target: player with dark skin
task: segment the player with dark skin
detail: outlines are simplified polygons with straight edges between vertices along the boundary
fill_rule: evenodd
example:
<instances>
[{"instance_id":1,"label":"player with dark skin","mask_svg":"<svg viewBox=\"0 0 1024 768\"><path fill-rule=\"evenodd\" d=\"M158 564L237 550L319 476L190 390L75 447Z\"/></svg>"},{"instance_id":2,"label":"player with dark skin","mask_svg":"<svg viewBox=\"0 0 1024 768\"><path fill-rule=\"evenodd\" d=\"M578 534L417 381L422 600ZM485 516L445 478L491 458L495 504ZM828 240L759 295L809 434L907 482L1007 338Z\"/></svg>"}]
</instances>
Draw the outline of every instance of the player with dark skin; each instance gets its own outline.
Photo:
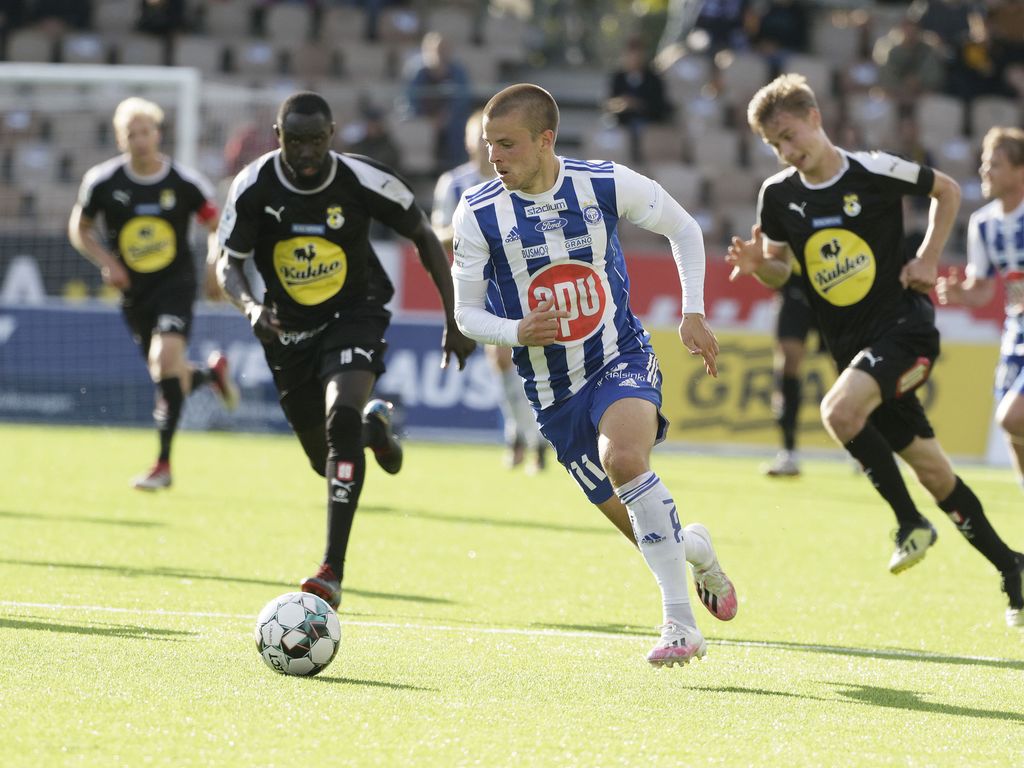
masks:
<instances>
[{"instance_id":1,"label":"player with dark skin","mask_svg":"<svg viewBox=\"0 0 1024 768\"><path fill-rule=\"evenodd\" d=\"M352 469L361 459L361 445L370 446L384 471L395 474L401 466L401 447L391 434L387 414L383 425L363 409L383 401L368 401L383 366L378 364L385 348L380 338L389 316L383 309L382 273L363 230L348 230L356 219L378 218L383 209L400 222L398 231L413 242L439 293L445 312L441 367L446 368L453 354L461 369L477 344L457 330L454 319L454 296L447 257L425 214L416 206L404 184L386 168L359 156L334 154L330 149L336 128L325 102L315 94L297 94L285 102L274 127L281 149L279 156L257 161L240 173L233 186L221 234L222 254L218 262L218 280L230 300L244 312L268 354L285 411L314 471L329 479L328 524L328 555L318 575L302 582L302 589L319 595L336 607L340 599L341 566L362 481L362 468ZM349 283L365 262L372 262L365 295L345 294L346 281L318 306L313 301L288 304L269 290L263 302L255 297L243 269L244 259L236 255L235 231L253 222L257 227L249 247L256 247L256 265L266 279L278 279L260 259L266 241L278 239L274 227L285 217L305 215L326 194L347 202L338 207L340 223L328 221L323 238L311 238L323 252L336 242L348 264ZM321 345L310 353L315 365L306 381L293 380L290 388L271 355L302 347L299 340L289 340L289 335ZM243 197L261 185L274 193L275 205L262 206L270 197L260 197L255 206L243 207ZM337 365L339 348L342 358L367 354L373 365ZM367 187L363 176L345 176L352 167L375 177L383 190ZM309 400L323 392L323 409L319 421L310 411ZM351 438L352 421L363 412L362 437ZM347 517L343 537L334 537L335 517ZM281 321L278 306L290 311L294 324ZM338 309L333 315L315 314L323 304ZM314 225L293 222L291 232L302 232ZM352 457L351 439L357 440L360 457ZM346 461L338 457L341 445L349 450ZM396 214L394 199L408 201ZM381 202L390 187L398 195ZM333 506L344 501L344 516ZM362 210L359 200L373 198ZM307 316L314 319L304 327L300 323Z\"/></svg>"}]
</instances>

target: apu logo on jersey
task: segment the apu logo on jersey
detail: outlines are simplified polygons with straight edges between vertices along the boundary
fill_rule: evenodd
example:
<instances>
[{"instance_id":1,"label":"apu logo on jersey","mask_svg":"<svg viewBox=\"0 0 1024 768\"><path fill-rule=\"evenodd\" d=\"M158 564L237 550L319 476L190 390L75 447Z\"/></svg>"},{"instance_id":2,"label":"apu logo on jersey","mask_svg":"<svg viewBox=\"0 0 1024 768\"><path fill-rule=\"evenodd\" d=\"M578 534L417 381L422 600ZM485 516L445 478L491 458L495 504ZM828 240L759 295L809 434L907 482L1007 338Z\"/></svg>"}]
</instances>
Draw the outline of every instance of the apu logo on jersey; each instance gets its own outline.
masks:
<instances>
[{"instance_id":1,"label":"apu logo on jersey","mask_svg":"<svg viewBox=\"0 0 1024 768\"><path fill-rule=\"evenodd\" d=\"M173 189L164 189L160 191L159 204L163 210L170 210L174 208L176 203L176 196Z\"/></svg>"},{"instance_id":2,"label":"apu logo on jersey","mask_svg":"<svg viewBox=\"0 0 1024 768\"><path fill-rule=\"evenodd\" d=\"M554 299L554 309L567 311L569 316L559 320L557 342L581 341L593 335L600 326L607 303L607 294L600 275L590 264L583 262L560 262L546 266L534 275L527 292L529 309L533 310L545 300Z\"/></svg>"},{"instance_id":3,"label":"apu logo on jersey","mask_svg":"<svg viewBox=\"0 0 1024 768\"><path fill-rule=\"evenodd\" d=\"M345 219L342 213L342 207L339 205L328 206L326 210L326 220L327 226L334 230L338 230L343 226Z\"/></svg>"},{"instance_id":4,"label":"apu logo on jersey","mask_svg":"<svg viewBox=\"0 0 1024 768\"><path fill-rule=\"evenodd\" d=\"M541 233L560 229L568 225L568 221L560 217L543 220L535 225L535 231Z\"/></svg>"},{"instance_id":5,"label":"apu logo on jersey","mask_svg":"<svg viewBox=\"0 0 1024 768\"><path fill-rule=\"evenodd\" d=\"M847 216L854 217L861 213L862 207L859 201L859 196L855 193L854 193L844 195L843 211Z\"/></svg>"}]
</instances>

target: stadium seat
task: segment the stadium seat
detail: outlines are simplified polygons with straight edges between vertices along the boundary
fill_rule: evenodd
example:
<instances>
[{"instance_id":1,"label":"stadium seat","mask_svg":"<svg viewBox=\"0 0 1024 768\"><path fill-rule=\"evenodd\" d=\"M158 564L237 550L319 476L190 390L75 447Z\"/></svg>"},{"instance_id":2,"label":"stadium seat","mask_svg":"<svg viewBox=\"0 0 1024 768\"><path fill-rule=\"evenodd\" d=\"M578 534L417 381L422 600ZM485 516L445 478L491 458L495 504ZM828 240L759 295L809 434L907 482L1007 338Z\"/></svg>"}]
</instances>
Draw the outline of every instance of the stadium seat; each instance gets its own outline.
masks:
<instances>
[{"instance_id":1,"label":"stadium seat","mask_svg":"<svg viewBox=\"0 0 1024 768\"><path fill-rule=\"evenodd\" d=\"M698 96L710 79L712 66L707 57L690 54L676 59L663 73L663 78L668 96L670 101L680 109L686 109L690 100Z\"/></svg>"},{"instance_id":2,"label":"stadium seat","mask_svg":"<svg viewBox=\"0 0 1024 768\"><path fill-rule=\"evenodd\" d=\"M151 36L139 34L127 34L118 38L116 46L118 64L124 65L161 66L165 64L165 56L166 46L163 40Z\"/></svg>"},{"instance_id":3,"label":"stadium seat","mask_svg":"<svg viewBox=\"0 0 1024 768\"><path fill-rule=\"evenodd\" d=\"M964 109L963 102L955 97L938 94L923 94L916 102L917 119L920 126L922 142L931 149L937 148L947 141L961 137L964 124Z\"/></svg>"},{"instance_id":4,"label":"stadium seat","mask_svg":"<svg viewBox=\"0 0 1024 768\"><path fill-rule=\"evenodd\" d=\"M434 173L436 169L436 133L432 119L427 118L411 118L393 123L392 135L399 149L403 168L411 174L425 174Z\"/></svg>"},{"instance_id":5,"label":"stadium seat","mask_svg":"<svg viewBox=\"0 0 1024 768\"><path fill-rule=\"evenodd\" d=\"M699 208L703 194L704 178L700 171L692 165L680 163L663 163L652 169L653 178L674 198L682 205L689 210Z\"/></svg>"},{"instance_id":6,"label":"stadium seat","mask_svg":"<svg viewBox=\"0 0 1024 768\"><path fill-rule=\"evenodd\" d=\"M266 37L276 45L292 45L309 41L311 34L311 16L308 3L284 3L278 2L267 7L264 25Z\"/></svg>"},{"instance_id":7,"label":"stadium seat","mask_svg":"<svg viewBox=\"0 0 1024 768\"><path fill-rule=\"evenodd\" d=\"M273 44L263 40L248 39L237 40L229 44L234 73L242 77L260 79L280 74L280 62L279 53Z\"/></svg>"},{"instance_id":8,"label":"stadium seat","mask_svg":"<svg viewBox=\"0 0 1024 768\"><path fill-rule=\"evenodd\" d=\"M644 127L640 135L640 149L643 162L650 167L654 164L665 161L670 162L679 162L684 160L687 143L686 131L680 126L676 124L651 124Z\"/></svg>"},{"instance_id":9,"label":"stadium seat","mask_svg":"<svg viewBox=\"0 0 1024 768\"><path fill-rule=\"evenodd\" d=\"M139 4L136 0L93 0L92 22L94 29L102 31L106 35L115 37L134 30L138 16Z\"/></svg>"},{"instance_id":10,"label":"stadium seat","mask_svg":"<svg viewBox=\"0 0 1024 768\"><path fill-rule=\"evenodd\" d=\"M87 64L106 64L108 59L108 47L103 38L98 35L90 33L72 33L64 36L61 43L61 59L62 63Z\"/></svg>"},{"instance_id":11,"label":"stadium seat","mask_svg":"<svg viewBox=\"0 0 1024 768\"><path fill-rule=\"evenodd\" d=\"M196 67L205 75L219 75L224 73L224 48L217 40L201 35L183 35L175 37L172 55L172 62L174 66L185 66Z\"/></svg>"},{"instance_id":12,"label":"stadium seat","mask_svg":"<svg viewBox=\"0 0 1024 768\"><path fill-rule=\"evenodd\" d=\"M848 118L861 136L866 147L873 148L891 146L896 134L896 111L892 102L884 96L867 93L856 93L847 97Z\"/></svg>"},{"instance_id":13,"label":"stadium seat","mask_svg":"<svg viewBox=\"0 0 1024 768\"><path fill-rule=\"evenodd\" d=\"M203 30L211 37L215 39L235 39L249 35L251 14L256 0L218 0L218 2L207 2L202 4L203 10Z\"/></svg>"},{"instance_id":14,"label":"stadium seat","mask_svg":"<svg viewBox=\"0 0 1024 768\"><path fill-rule=\"evenodd\" d=\"M453 45L455 51L459 52L465 46L470 45L473 34L473 18L471 13L461 8L453 7L447 7L438 5L429 9L423 22L424 29L439 32Z\"/></svg>"},{"instance_id":15,"label":"stadium seat","mask_svg":"<svg viewBox=\"0 0 1024 768\"><path fill-rule=\"evenodd\" d=\"M1020 104L1012 99L995 96L979 96L972 101L971 110L971 135L975 142L979 143L989 129L994 126L1020 126L1022 114Z\"/></svg>"},{"instance_id":16,"label":"stadium seat","mask_svg":"<svg viewBox=\"0 0 1024 768\"><path fill-rule=\"evenodd\" d=\"M859 57L861 31L848 20L846 12L819 9L814 15L811 25L810 45L811 51L815 56L826 59L837 67L845 67L856 61Z\"/></svg>"},{"instance_id":17,"label":"stadium seat","mask_svg":"<svg viewBox=\"0 0 1024 768\"><path fill-rule=\"evenodd\" d=\"M692 137L693 158L695 165L705 173L709 178L717 174L725 173L739 165L740 139L736 131L731 129L719 128L718 130L703 132Z\"/></svg>"},{"instance_id":18,"label":"stadium seat","mask_svg":"<svg viewBox=\"0 0 1024 768\"><path fill-rule=\"evenodd\" d=\"M365 36L366 18L362 9L350 4L339 5L335 4L325 9L321 23L320 37L322 41L334 44L346 43L350 41L363 40Z\"/></svg>"},{"instance_id":19,"label":"stadium seat","mask_svg":"<svg viewBox=\"0 0 1024 768\"><path fill-rule=\"evenodd\" d=\"M743 105L747 103L753 94L767 82L769 69L766 60L759 54L747 52L722 52L716 58L716 64L721 72L721 78L726 98L733 103Z\"/></svg>"},{"instance_id":20,"label":"stadium seat","mask_svg":"<svg viewBox=\"0 0 1024 768\"><path fill-rule=\"evenodd\" d=\"M632 162L630 144L630 137L628 131L622 127L593 124L591 128L583 133L579 155L581 159L611 161L628 165Z\"/></svg>"},{"instance_id":21,"label":"stadium seat","mask_svg":"<svg viewBox=\"0 0 1024 768\"><path fill-rule=\"evenodd\" d=\"M56 39L50 34L37 28L24 28L10 33L7 42L6 51L8 60L14 62L31 62L42 63L54 61L56 50Z\"/></svg>"},{"instance_id":22,"label":"stadium seat","mask_svg":"<svg viewBox=\"0 0 1024 768\"><path fill-rule=\"evenodd\" d=\"M345 77L356 82L364 80L385 80L391 77L391 53L387 46L352 40L347 41L338 47L341 57L342 72Z\"/></svg>"}]
</instances>

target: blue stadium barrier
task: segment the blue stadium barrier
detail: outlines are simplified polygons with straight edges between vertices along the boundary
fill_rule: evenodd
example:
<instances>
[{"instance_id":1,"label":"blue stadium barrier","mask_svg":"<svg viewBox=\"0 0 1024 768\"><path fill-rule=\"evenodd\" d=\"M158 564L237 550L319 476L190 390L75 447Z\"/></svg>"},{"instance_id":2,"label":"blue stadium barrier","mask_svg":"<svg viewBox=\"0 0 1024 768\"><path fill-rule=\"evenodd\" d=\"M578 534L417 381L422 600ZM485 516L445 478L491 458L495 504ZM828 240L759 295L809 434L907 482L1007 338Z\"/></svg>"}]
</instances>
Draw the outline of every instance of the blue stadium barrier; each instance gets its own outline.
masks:
<instances>
[{"instance_id":1,"label":"blue stadium barrier","mask_svg":"<svg viewBox=\"0 0 1024 768\"><path fill-rule=\"evenodd\" d=\"M0 308L0 421L99 425L150 426L154 395L142 357L132 341L117 308L92 302L80 305L49 302L42 306ZM440 370L441 319L394 321L388 333L387 372L378 383L377 394L396 402L398 427L410 436L490 440L500 440L499 385L480 350L469 359L466 370L459 373L455 364ZM220 349L226 352L243 395L239 410L228 414L210 390L203 388L188 399L182 423L182 428L251 431L288 431L262 351L243 316L228 308L199 304L195 316L190 344L191 359L204 360L211 350Z\"/></svg>"}]
</instances>

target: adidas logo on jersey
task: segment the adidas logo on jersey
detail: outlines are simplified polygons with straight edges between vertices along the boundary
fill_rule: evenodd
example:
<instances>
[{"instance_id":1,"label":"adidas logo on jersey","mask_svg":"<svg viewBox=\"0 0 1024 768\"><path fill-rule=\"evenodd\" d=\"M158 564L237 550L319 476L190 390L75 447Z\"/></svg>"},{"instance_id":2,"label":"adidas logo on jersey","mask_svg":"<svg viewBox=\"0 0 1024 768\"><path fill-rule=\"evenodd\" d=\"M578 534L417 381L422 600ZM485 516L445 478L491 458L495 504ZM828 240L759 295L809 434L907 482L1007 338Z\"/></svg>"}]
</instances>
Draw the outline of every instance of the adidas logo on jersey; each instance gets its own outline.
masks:
<instances>
[{"instance_id":1,"label":"adidas logo on jersey","mask_svg":"<svg viewBox=\"0 0 1024 768\"><path fill-rule=\"evenodd\" d=\"M503 242L506 244L512 243L520 240L520 235L517 226L513 226L512 230L508 234Z\"/></svg>"}]
</instances>

